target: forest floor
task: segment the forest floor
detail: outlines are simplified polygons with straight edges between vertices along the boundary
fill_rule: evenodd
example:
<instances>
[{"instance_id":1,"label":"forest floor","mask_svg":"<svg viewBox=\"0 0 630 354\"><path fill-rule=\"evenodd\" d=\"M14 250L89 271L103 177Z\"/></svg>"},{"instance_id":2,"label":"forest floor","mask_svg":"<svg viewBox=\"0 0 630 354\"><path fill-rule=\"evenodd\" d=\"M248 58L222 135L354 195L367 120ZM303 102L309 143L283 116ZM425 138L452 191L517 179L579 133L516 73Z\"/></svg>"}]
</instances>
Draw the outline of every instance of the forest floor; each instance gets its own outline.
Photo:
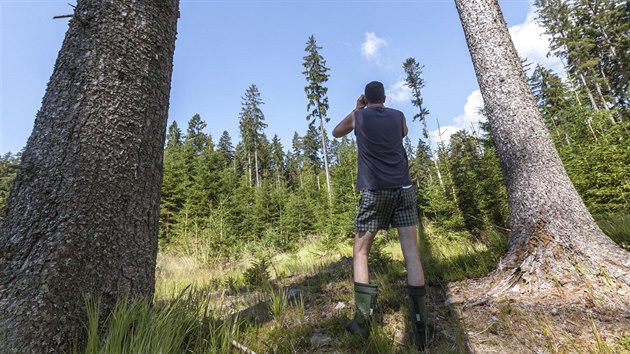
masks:
<instances>
[{"instance_id":1,"label":"forest floor","mask_svg":"<svg viewBox=\"0 0 630 354\"><path fill-rule=\"evenodd\" d=\"M402 257L396 241L385 238L371 255L371 281L380 287L370 339L365 341L348 334L344 328L353 313L352 265L349 246L341 246L335 251L324 251L312 243L293 253L269 256L268 261L252 259L232 264L201 265L193 260L161 254L158 260L158 298L168 298L185 284L214 289L214 299L225 315L239 320L239 333L234 333L233 352L278 353L418 353L411 344L405 291L406 279ZM630 311L612 308L592 291L555 289L535 297L514 292L499 297L487 298L487 279L471 278L455 281L441 281L449 277L448 270L439 267L451 267L458 262L438 257L427 261L428 295L427 300L431 322L434 329L428 353L630 353Z\"/></svg>"},{"instance_id":2,"label":"forest floor","mask_svg":"<svg viewBox=\"0 0 630 354\"><path fill-rule=\"evenodd\" d=\"M542 294L536 295L514 292L495 298L487 298L488 282L484 279L460 281L449 285L448 292L458 319L464 326L470 351L481 353L630 353L630 311L609 306L604 299L600 299L592 292L582 289L567 290L560 288L552 289Z\"/></svg>"}]
</instances>

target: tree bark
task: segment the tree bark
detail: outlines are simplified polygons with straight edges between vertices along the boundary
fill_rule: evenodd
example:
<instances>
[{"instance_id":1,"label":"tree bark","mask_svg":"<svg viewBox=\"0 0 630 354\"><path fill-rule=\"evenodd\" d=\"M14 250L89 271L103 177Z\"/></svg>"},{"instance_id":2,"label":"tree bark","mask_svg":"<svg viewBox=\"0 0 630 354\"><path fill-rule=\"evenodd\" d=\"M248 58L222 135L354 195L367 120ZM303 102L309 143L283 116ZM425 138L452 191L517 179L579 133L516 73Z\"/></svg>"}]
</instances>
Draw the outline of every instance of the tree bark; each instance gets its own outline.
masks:
<instances>
[{"instance_id":1,"label":"tree bark","mask_svg":"<svg viewBox=\"0 0 630 354\"><path fill-rule=\"evenodd\" d=\"M508 191L510 223L509 248L499 265L499 271L506 270L511 273L500 285L495 287L498 292L518 286L522 292L528 290L535 292L552 287L556 284L576 284L584 281L584 275L593 281L599 273L605 275L621 286L627 287L630 282L630 254L619 247L600 230L585 206L569 179L537 108L517 53L510 37L497 0L455 0L457 6L494 137ZM581 266L576 271L576 264Z\"/></svg>"},{"instance_id":2,"label":"tree bark","mask_svg":"<svg viewBox=\"0 0 630 354\"><path fill-rule=\"evenodd\" d=\"M153 297L162 165L179 0L114 1L79 0L72 18L21 162L22 167L16 179L7 205L4 223L0 227L0 353L69 352L73 345L82 345L85 335L85 297L100 300L103 320L116 301L128 297Z\"/></svg>"},{"instance_id":3,"label":"tree bark","mask_svg":"<svg viewBox=\"0 0 630 354\"><path fill-rule=\"evenodd\" d=\"M599 109L597 104L585 79L584 75L581 73L580 72L579 76L585 89L586 90L593 109L597 112Z\"/></svg>"}]
</instances>

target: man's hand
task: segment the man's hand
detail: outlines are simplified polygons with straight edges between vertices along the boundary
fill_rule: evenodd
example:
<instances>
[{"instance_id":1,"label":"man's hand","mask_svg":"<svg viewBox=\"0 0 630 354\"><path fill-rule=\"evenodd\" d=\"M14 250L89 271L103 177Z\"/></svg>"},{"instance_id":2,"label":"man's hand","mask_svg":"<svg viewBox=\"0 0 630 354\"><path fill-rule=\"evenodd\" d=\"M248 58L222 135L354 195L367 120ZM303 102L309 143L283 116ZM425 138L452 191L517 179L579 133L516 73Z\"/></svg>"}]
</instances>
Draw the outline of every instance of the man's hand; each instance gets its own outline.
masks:
<instances>
[{"instance_id":1,"label":"man's hand","mask_svg":"<svg viewBox=\"0 0 630 354\"><path fill-rule=\"evenodd\" d=\"M365 99L364 95L362 95L357 99L356 106L355 110L359 110L365 108L367 104L367 100Z\"/></svg>"}]
</instances>

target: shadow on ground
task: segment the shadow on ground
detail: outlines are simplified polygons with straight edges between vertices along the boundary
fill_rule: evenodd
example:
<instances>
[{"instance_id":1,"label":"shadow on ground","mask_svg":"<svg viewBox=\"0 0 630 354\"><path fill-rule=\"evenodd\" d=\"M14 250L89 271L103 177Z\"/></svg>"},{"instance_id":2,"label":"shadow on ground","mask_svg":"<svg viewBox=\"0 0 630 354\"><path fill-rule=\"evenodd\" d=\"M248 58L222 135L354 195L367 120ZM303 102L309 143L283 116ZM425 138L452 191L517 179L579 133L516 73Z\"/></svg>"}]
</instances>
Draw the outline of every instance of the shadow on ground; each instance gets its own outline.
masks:
<instances>
[{"instance_id":1,"label":"shadow on ground","mask_svg":"<svg viewBox=\"0 0 630 354\"><path fill-rule=\"evenodd\" d=\"M239 312L238 316L246 322L259 326L254 335L244 339L257 344L251 349L258 353L270 352L279 353L307 352L314 353L418 353L413 344L406 291L406 275L403 262L394 260L377 251L370 258L371 281L379 286L379 294L370 338L366 341L346 333L345 326L354 313L354 298L352 278L352 262L350 258L343 258L308 276L283 278L274 280L274 286L278 289L284 289L290 301L303 303L303 312L297 311L304 318L282 319L273 319L271 301L260 302ZM448 307L445 283L441 277L441 268L448 265L434 264L438 271L431 275L427 291L427 305L432 329L432 336L427 349L429 353L463 353L470 352L467 333L458 315ZM423 252L430 256L431 249L425 241Z\"/></svg>"}]
</instances>

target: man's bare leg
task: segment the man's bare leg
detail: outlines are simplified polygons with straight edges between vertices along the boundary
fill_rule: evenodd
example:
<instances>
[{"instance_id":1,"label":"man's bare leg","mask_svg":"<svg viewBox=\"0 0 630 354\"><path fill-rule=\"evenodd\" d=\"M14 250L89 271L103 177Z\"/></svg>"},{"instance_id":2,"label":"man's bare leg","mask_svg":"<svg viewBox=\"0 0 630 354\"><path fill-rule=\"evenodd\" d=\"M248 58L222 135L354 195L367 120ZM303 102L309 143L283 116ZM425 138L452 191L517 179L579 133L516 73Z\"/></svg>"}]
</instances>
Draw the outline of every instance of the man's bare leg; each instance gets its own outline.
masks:
<instances>
[{"instance_id":1,"label":"man's bare leg","mask_svg":"<svg viewBox=\"0 0 630 354\"><path fill-rule=\"evenodd\" d=\"M417 226L402 227L398 228L398 231L401 247L406 264L408 276L408 284L412 286L425 286L425 280L417 240ZM356 278L356 269L355 271L355 280Z\"/></svg>"},{"instance_id":2,"label":"man's bare leg","mask_svg":"<svg viewBox=\"0 0 630 354\"><path fill-rule=\"evenodd\" d=\"M356 310L353 320L345 327L348 331L367 340L370 331L368 321L372 313L376 300L378 289L376 285L369 284L368 255L377 231L357 231L354 244L353 252L354 286L355 302Z\"/></svg>"},{"instance_id":3,"label":"man's bare leg","mask_svg":"<svg viewBox=\"0 0 630 354\"><path fill-rule=\"evenodd\" d=\"M412 322L414 325L414 339L418 348L422 351L426 348L429 333L428 322L428 318L425 295L426 295L424 274L418 247L417 236L417 226L412 226L398 228L399 237L404 258L405 258L408 277L408 286L407 290L410 301L410 313Z\"/></svg>"},{"instance_id":4,"label":"man's bare leg","mask_svg":"<svg viewBox=\"0 0 630 354\"><path fill-rule=\"evenodd\" d=\"M353 258L354 280L355 283L369 284L368 257L373 241L378 231L357 231L355 238L353 250Z\"/></svg>"}]
</instances>

